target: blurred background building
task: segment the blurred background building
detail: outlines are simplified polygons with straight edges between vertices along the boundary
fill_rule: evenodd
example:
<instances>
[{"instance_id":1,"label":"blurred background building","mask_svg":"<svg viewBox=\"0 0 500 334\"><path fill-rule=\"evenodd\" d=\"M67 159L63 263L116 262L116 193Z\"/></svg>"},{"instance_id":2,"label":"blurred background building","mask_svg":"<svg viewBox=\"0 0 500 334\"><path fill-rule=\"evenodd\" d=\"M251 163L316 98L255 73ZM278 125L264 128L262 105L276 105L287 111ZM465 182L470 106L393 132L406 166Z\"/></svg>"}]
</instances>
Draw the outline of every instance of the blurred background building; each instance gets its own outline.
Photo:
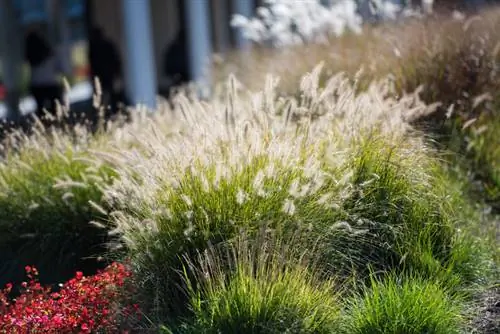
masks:
<instances>
[{"instance_id":1,"label":"blurred background building","mask_svg":"<svg viewBox=\"0 0 500 334\"><path fill-rule=\"evenodd\" d=\"M0 117L8 115L15 119L19 102L21 114L27 113L36 108L34 100L28 97L30 71L24 60L23 42L27 32L34 30L43 35L62 57L64 72L72 87L68 97L74 104L90 100L92 93L92 71L89 61L89 39L98 27L102 34L117 50L119 59L123 65L123 84L130 104L142 103L154 108L157 94L166 95L171 85L183 80L201 80L208 75L204 70L212 52L224 52L229 49L245 47L245 41L239 33L230 27L230 14L239 13L250 17L262 1L256 0L0 0L0 18L3 27L0 33L0 54L1 60L0 85ZM188 68L181 77L172 72L176 65Z\"/></svg>"},{"instance_id":2,"label":"blurred background building","mask_svg":"<svg viewBox=\"0 0 500 334\"><path fill-rule=\"evenodd\" d=\"M0 33L0 55L1 59L0 86L0 118L8 115L12 120L37 108L28 91L30 71L24 60L24 38L28 31L35 31L43 35L60 54L65 76L73 87L67 96L72 104L89 103L93 92L92 76L99 65L90 66L89 55L107 47L98 47L107 44L116 49L116 56L107 60L115 65L121 62L122 87L129 103L134 104L141 103L154 108L158 94L166 96L171 86L189 80L204 82L210 75L205 71L212 52L222 53L235 48L245 48L248 44L240 33L230 27L231 15L237 13L247 16L252 16L256 8L262 5L263 0L0 0L0 19L2 26ZM94 43L94 51L89 40L100 33L107 42ZM469 1L475 3L483 0L457 0L457 2ZM408 0L390 0L405 3ZM105 58L97 54L96 59ZM113 52L102 52L108 55Z\"/></svg>"}]
</instances>

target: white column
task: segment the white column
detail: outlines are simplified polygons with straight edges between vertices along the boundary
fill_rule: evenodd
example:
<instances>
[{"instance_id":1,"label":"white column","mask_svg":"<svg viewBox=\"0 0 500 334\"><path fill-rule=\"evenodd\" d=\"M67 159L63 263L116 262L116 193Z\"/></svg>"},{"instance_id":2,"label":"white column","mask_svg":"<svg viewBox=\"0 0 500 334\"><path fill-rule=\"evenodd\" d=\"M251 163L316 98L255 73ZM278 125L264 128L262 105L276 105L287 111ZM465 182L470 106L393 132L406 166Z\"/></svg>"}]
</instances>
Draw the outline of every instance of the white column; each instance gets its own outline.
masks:
<instances>
[{"instance_id":1,"label":"white column","mask_svg":"<svg viewBox=\"0 0 500 334\"><path fill-rule=\"evenodd\" d=\"M153 38L151 24L150 0L122 0L123 10L123 26L125 35L126 53L126 60L128 77L127 84L129 96L134 104L138 104L145 105L153 110L156 106L156 97L157 83L153 49Z\"/></svg>"},{"instance_id":2,"label":"white column","mask_svg":"<svg viewBox=\"0 0 500 334\"><path fill-rule=\"evenodd\" d=\"M433 8L434 0L421 0L421 4L422 12L427 15L432 14L433 10ZM411 1L409 1L409 5L412 5Z\"/></svg>"},{"instance_id":3,"label":"white column","mask_svg":"<svg viewBox=\"0 0 500 334\"><path fill-rule=\"evenodd\" d=\"M8 0L0 0L0 22L2 22L2 27L0 30L0 50L2 61L2 69L3 79L7 92L6 102L7 114L7 118L12 121L17 121L20 117L19 103L21 86L23 58L23 36L19 20L15 12L12 1Z\"/></svg>"},{"instance_id":4,"label":"white column","mask_svg":"<svg viewBox=\"0 0 500 334\"><path fill-rule=\"evenodd\" d=\"M239 14L248 18L253 17L254 13L254 0L233 0L234 13L231 14ZM245 39L240 29L236 28L235 40L237 48L242 49L247 49L250 45L249 40Z\"/></svg>"},{"instance_id":5,"label":"white column","mask_svg":"<svg viewBox=\"0 0 500 334\"><path fill-rule=\"evenodd\" d=\"M202 0L186 0L185 22L187 31L189 58L189 66L192 80L196 82L202 90L210 88L210 65L212 51L209 19L210 21L210 14L208 6L208 1ZM207 92L201 91L204 96Z\"/></svg>"}]
</instances>

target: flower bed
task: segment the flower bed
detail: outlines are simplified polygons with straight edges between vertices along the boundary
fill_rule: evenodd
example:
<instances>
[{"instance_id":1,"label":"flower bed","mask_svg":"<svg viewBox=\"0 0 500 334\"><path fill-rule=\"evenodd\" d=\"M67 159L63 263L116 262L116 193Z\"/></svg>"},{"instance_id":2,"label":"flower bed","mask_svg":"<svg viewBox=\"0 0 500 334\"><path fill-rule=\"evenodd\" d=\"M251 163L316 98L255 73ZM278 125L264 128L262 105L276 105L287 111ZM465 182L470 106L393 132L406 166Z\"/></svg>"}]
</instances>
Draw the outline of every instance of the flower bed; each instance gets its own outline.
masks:
<instances>
[{"instance_id":1,"label":"flower bed","mask_svg":"<svg viewBox=\"0 0 500 334\"><path fill-rule=\"evenodd\" d=\"M118 319L122 317L128 318L138 313L137 305L130 305L123 307L118 307L118 302L121 298L121 289L126 285L126 281L130 274L125 265L118 263L113 263L104 270L93 276L85 277L82 272L77 272L74 278L63 284L60 290L56 292L49 287L42 286L37 280L38 272L36 268L29 266L24 267L29 281L21 283L20 294L16 299L11 297L14 291L13 284L9 283L0 294L0 332L5 333L89 333L97 331L108 333L115 333L120 331L120 325Z\"/></svg>"}]
</instances>

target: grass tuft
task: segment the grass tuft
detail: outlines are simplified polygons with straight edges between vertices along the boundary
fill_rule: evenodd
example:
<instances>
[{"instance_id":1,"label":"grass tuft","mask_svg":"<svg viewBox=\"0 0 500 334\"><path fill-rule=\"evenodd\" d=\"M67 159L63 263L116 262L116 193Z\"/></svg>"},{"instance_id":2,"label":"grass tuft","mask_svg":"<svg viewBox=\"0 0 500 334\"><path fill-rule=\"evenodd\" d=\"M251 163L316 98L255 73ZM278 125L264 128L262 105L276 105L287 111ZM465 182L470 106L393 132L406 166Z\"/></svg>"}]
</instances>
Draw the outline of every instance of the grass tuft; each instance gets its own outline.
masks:
<instances>
[{"instance_id":1,"label":"grass tuft","mask_svg":"<svg viewBox=\"0 0 500 334\"><path fill-rule=\"evenodd\" d=\"M190 303L192 310L191 320L181 326L183 333L328 333L335 332L339 324L340 310L338 296L333 281L320 281L314 277L314 268L288 261L286 251L278 249L271 244L253 240L251 246L247 243L239 243L229 255L231 264L229 271L226 267L227 254L208 251L201 258L201 263L198 267L199 277L196 288L190 283Z\"/></svg>"},{"instance_id":2,"label":"grass tuft","mask_svg":"<svg viewBox=\"0 0 500 334\"><path fill-rule=\"evenodd\" d=\"M116 222L121 231L128 255L131 259L144 296L156 295L158 300L154 301L164 313L175 312L182 309L177 305L184 299L179 289L182 285L182 279L178 273L183 265L182 258L192 256L204 250L210 245L230 244L242 231L252 236L263 228L277 231L283 236L292 234L298 230L306 230L310 224L321 224L335 218L335 211L323 209L313 203L319 194L304 194L302 198L295 198L289 193L297 184L299 192L302 184L308 184L298 164L295 169L279 168L262 156L225 179L217 180L215 168L209 168L204 171L189 171L180 179L175 188L161 186L155 198L156 211L147 205L129 211L123 210Z\"/></svg>"},{"instance_id":3,"label":"grass tuft","mask_svg":"<svg viewBox=\"0 0 500 334\"><path fill-rule=\"evenodd\" d=\"M372 280L371 286L365 288L364 292L360 294L350 303L345 324L346 333L380 334L416 334L427 333L432 334L461 333L464 325L460 299L449 294L446 288L432 280L422 279L417 276L404 277L400 279L396 276L390 276L380 281Z\"/></svg>"},{"instance_id":4,"label":"grass tuft","mask_svg":"<svg viewBox=\"0 0 500 334\"><path fill-rule=\"evenodd\" d=\"M432 151L421 147L418 151L400 144L395 146L383 140L373 138L360 143L345 167L352 172L350 193L342 202L339 217L343 220L334 224L336 228L324 231L326 245L323 249L324 262L336 275L343 274L348 278L354 269L359 276L367 275L370 269L382 274L387 272L416 273L430 278L438 277L452 285L477 283L484 279L489 265L478 242L468 234L458 233L460 224L465 217L461 211L468 206L462 199L460 193L452 191L453 185L452 180L446 177L439 163L433 156Z\"/></svg>"}]
</instances>

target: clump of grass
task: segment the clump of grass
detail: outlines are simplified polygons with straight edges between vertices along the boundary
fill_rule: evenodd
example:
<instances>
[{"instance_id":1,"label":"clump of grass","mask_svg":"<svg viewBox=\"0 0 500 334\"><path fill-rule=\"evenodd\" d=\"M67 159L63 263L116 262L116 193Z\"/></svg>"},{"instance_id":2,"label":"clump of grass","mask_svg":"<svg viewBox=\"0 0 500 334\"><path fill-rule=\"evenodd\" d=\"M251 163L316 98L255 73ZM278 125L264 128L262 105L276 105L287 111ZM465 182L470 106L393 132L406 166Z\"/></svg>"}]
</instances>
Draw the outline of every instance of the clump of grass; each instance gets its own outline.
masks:
<instances>
[{"instance_id":1,"label":"clump of grass","mask_svg":"<svg viewBox=\"0 0 500 334\"><path fill-rule=\"evenodd\" d=\"M218 252L211 249L203 254L194 268L198 278L189 282L190 302L192 313L188 321L180 326L182 333L281 333L285 332L304 333L334 333L339 324L340 306L335 285L332 280L320 281L315 276L313 268L301 263L290 261L289 253L293 243L281 245L276 248L276 243L257 241L253 238L250 243L241 241L228 253ZM228 269L227 265L228 257L230 264Z\"/></svg>"},{"instance_id":2,"label":"clump of grass","mask_svg":"<svg viewBox=\"0 0 500 334\"><path fill-rule=\"evenodd\" d=\"M41 281L49 283L58 283L74 274L75 270L93 271L99 267L95 259L90 260L86 257L101 255L105 251L106 231L102 226L90 225L91 221L103 220L107 214L102 208L102 187L112 181L114 174L112 168L93 158L89 152L88 136L83 133L76 141L71 137L55 130L48 130L30 135L21 132L11 133L10 144L5 151L5 158L0 163L0 222L1 282L20 281L22 277L24 265L34 265L42 271Z\"/></svg>"},{"instance_id":3,"label":"clump of grass","mask_svg":"<svg viewBox=\"0 0 500 334\"><path fill-rule=\"evenodd\" d=\"M191 256L204 250L210 244L217 245L229 243L243 231L251 235L264 227L279 231L284 235L289 234L310 224L321 224L335 218L335 211L321 209L309 201L319 194L305 195L304 199L294 199L288 191L295 184L307 184L298 164L296 169L281 168L276 164L275 171L271 170L273 164L267 162L265 156L251 162L229 178L217 180L217 173L214 168L201 171L188 171L179 181L176 188L162 188L155 197L156 212L148 205L130 210L122 210L116 221L125 241L127 256L131 258L139 277L143 279L140 283L145 296L153 294L159 298L157 302L160 308L181 310L178 304L184 300L178 289L182 282L178 272L182 267L182 256Z\"/></svg>"},{"instance_id":4,"label":"clump of grass","mask_svg":"<svg viewBox=\"0 0 500 334\"><path fill-rule=\"evenodd\" d=\"M108 201L117 211L112 216L126 254L130 256L145 307L161 317L184 311L183 283L178 273L182 266L182 257L202 252L210 244L217 245L230 244L243 231L251 235L264 226L285 236L297 229L306 232L298 248L321 242L326 271L347 279L353 270L363 272L370 264L380 270L413 270L460 280L467 277L453 270L454 250L463 245L456 240L452 215L446 204L446 197L432 186L432 161L422 140L408 134L411 129L407 122L414 114L429 111L415 96L404 96L400 101L390 97L393 87L390 81L372 85L359 96L347 78L335 75L323 89L319 87L321 66L304 76L301 84L302 94L298 97L276 97L276 80L269 78L265 92L245 96L233 78L230 82L230 92L224 104L217 100L208 103L192 102L182 96L178 97L176 108L180 115L171 127L176 129L167 134L158 130L161 117L134 133L136 141L128 151L122 149L108 159L122 162L118 168L119 180L105 191ZM381 141L370 141L370 133ZM464 255L471 255L464 247Z\"/></svg>"},{"instance_id":5,"label":"clump of grass","mask_svg":"<svg viewBox=\"0 0 500 334\"><path fill-rule=\"evenodd\" d=\"M408 21L403 24L384 25L366 28L361 36L348 36L331 40L328 44L289 48L285 51L256 49L253 54L254 60L238 66L240 78L249 86L262 83L261 74L271 72L287 78L277 94L302 94L297 92L304 68L320 60L324 61L324 69L319 86L324 88L329 74L344 71L358 84L357 94L363 94L369 87L372 80L391 73L395 88L389 96L399 99L401 93L418 90L420 98L426 103L439 103L432 112L418 115L410 121L413 126L426 132L439 149L447 152L446 158L452 164L460 166L471 177L462 182L473 183L474 187L464 187L467 196L473 201L484 202L491 207L494 214L498 212L499 189L498 184L498 168L500 164L498 128L498 104L500 84L498 31L500 31L499 10L496 6L488 8L461 21L440 15L423 21ZM495 219L483 220L481 230L496 230L498 225ZM477 225L477 215L467 223ZM456 221L457 213L450 213L449 217ZM477 236L484 237L486 233L480 232ZM363 72L357 72L362 66ZM496 242L499 236L493 236Z\"/></svg>"},{"instance_id":6,"label":"clump of grass","mask_svg":"<svg viewBox=\"0 0 500 334\"><path fill-rule=\"evenodd\" d=\"M366 287L362 293L357 296L350 302L345 323L345 333L375 333L394 334L405 333L409 334L432 333L461 333L464 327L463 306L460 299L449 292L445 286L433 280L422 279L417 276L403 276L402 278L392 275L383 280L372 280L371 286Z\"/></svg>"},{"instance_id":7,"label":"clump of grass","mask_svg":"<svg viewBox=\"0 0 500 334\"><path fill-rule=\"evenodd\" d=\"M370 269L382 274L389 272L416 272L425 277L439 277L451 285L478 283L484 279L489 265L484 251L470 235L457 232L459 227L463 228L462 221L467 218L462 211L468 208L466 204L460 197L461 193L452 189L453 184L435 159L431 150L422 146L417 150L406 143L395 145L377 138L370 138L359 142L351 157L344 166L351 174L349 182L351 188L346 197L341 201L336 223L324 232L324 242L323 251L320 255L327 267L331 267L334 273L348 277L353 269L361 276L366 275Z\"/></svg>"}]
</instances>

